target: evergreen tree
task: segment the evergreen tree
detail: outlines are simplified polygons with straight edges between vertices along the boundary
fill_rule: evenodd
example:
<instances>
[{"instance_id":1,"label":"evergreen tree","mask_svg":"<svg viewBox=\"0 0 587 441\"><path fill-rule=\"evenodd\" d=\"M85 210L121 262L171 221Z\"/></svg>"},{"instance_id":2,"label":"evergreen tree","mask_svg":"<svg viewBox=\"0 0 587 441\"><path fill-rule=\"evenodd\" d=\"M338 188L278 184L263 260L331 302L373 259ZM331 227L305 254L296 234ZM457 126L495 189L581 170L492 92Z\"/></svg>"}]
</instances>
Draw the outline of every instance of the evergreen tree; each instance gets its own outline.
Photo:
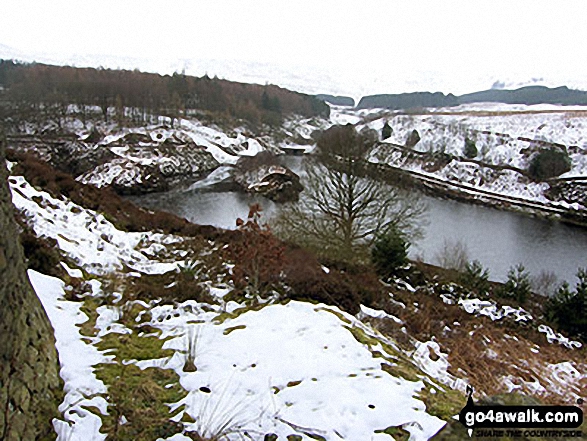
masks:
<instances>
[{"instance_id":1,"label":"evergreen tree","mask_svg":"<svg viewBox=\"0 0 587 441\"><path fill-rule=\"evenodd\" d=\"M378 237L371 250L371 259L376 268L377 272L381 277L388 278L394 275L398 269L405 265L408 261L408 251L410 244L396 228L390 228L387 233Z\"/></svg>"},{"instance_id":2,"label":"evergreen tree","mask_svg":"<svg viewBox=\"0 0 587 441\"><path fill-rule=\"evenodd\" d=\"M587 342L587 269L579 269L577 275L578 281L574 292L571 291L569 285L565 282L559 289L556 295L547 302L547 317L554 322L555 322L558 328L569 333L570 335L578 337Z\"/></svg>"},{"instance_id":3,"label":"evergreen tree","mask_svg":"<svg viewBox=\"0 0 587 441\"><path fill-rule=\"evenodd\" d=\"M521 264L519 264L509 270L507 280L500 292L501 295L505 297L512 297L522 304L526 302L527 298L531 291L531 285L528 272L526 272L525 267Z\"/></svg>"},{"instance_id":4,"label":"evergreen tree","mask_svg":"<svg viewBox=\"0 0 587 441\"><path fill-rule=\"evenodd\" d=\"M387 121L386 121L382 129L381 137L383 141L384 140L389 139L392 135L393 131L391 127Z\"/></svg>"}]
</instances>

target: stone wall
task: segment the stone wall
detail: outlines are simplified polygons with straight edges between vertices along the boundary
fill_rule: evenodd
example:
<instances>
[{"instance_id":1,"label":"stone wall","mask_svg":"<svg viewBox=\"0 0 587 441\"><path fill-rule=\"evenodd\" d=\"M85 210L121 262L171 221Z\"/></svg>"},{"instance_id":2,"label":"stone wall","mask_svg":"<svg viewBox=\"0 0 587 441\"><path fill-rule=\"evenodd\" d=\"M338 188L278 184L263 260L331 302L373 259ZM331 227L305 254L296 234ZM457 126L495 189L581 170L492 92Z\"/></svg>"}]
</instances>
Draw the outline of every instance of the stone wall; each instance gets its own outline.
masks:
<instances>
[{"instance_id":1,"label":"stone wall","mask_svg":"<svg viewBox=\"0 0 587 441\"><path fill-rule=\"evenodd\" d=\"M0 136L0 440L37 440L56 439L51 420L58 415L58 406L62 400L63 389L60 377L53 330L46 314L27 277L24 256L18 238L18 231L13 216L13 208L7 184L7 174L5 158L5 144Z\"/></svg>"}]
</instances>

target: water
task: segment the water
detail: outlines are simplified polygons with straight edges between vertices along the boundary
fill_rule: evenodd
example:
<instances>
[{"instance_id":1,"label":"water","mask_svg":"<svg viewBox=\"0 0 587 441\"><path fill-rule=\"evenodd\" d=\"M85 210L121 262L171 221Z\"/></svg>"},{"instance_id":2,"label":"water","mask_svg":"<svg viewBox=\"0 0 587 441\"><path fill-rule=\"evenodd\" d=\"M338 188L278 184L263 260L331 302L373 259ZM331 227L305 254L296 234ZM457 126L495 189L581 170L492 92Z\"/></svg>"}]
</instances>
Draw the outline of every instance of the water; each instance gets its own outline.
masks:
<instances>
[{"instance_id":1,"label":"water","mask_svg":"<svg viewBox=\"0 0 587 441\"><path fill-rule=\"evenodd\" d=\"M462 243L470 259L478 259L490 272L490 280L505 281L509 268L521 263L531 275L537 276L542 272L552 272L561 280L567 280L574 286L576 272L579 267L587 268L587 229L512 212L454 201L425 197L428 207L427 224L424 228L424 237L412 245L409 256L420 258L425 262L437 264L439 256L447 244ZM246 218L250 203L261 203L267 218L275 213L279 206L264 198L245 194L237 191L217 189L211 191L201 182L189 187L160 194L154 194L132 198L136 203L149 207L169 211L196 223L213 225L224 228L235 228L236 217ZM303 176L303 157L285 157L285 165ZM222 167L207 178L207 183L217 183L228 175L228 168Z\"/></svg>"},{"instance_id":2,"label":"water","mask_svg":"<svg viewBox=\"0 0 587 441\"><path fill-rule=\"evenodd\" d=\"M222 187L223 178L228 176L229 167L220 167L211 174L203 181L198 182L186 188L180 188L164 193L157 193L129 198L135 203L149 208L166 211L173 213L197 224L206 225L213 225L217 227L231 229L236 228L236 218L246 219L249 212L249 206L254 203L262 204L264 218L268 218L275 211L276 207L274 203L265 198L244 193L226 186ZM205 183L212 184L209 188Z\"/></svg>"},{"instance_id":3,"label":"water","mask_svg":"<svg viewBox=\"0 0 587 441\"><path fill-rule=\"evenodd\" d=\"M506 279L508 270L513 266L521 263L531 275L537 276L542 272L553 272L560 279L574 284L578 267L587 267L587 229L573 226L550 220L535 218L526 215L448 200L426 198L429 207L428 214L429 223L425 228L425 237L416 243L411 251L412 257L421 256L425 262L438 263L438 257L447 243L452 244L459 242L464 245L470 258L479 260L485 268L490 269L490 279L501 281Z\"/></svg>"}]
</instances>

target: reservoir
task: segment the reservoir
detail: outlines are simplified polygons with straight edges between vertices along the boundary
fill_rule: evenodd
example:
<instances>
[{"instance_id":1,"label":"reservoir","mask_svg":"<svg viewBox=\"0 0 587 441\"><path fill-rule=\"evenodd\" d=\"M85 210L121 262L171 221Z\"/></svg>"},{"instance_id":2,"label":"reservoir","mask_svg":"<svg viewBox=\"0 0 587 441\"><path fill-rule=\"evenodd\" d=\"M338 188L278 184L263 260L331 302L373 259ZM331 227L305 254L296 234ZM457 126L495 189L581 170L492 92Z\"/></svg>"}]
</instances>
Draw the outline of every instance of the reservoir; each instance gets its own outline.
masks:
<instances>
[{"instance_id":1,"label":"reservoir","mask_svg":"<svg viewBox=\"0 0 587 441\"><path fill-rule=\"evenodd\" d=\"M484 267L488 268L491 280L504 281L510 268L521 263L533 277L545 273L554 273L559 281L566 280L574 287L578 267L587 268L587 229L550 220L473 204L423 196L428 206L423 237L414 242L410 249L410 257L419 259L427 263L438 264L438 257L448 245L459 244L465 249L470 260L479 260ZM145 195L131 198L137 204L151 208L171 212L199 224L207 224L225 228L235 228L236 217L246 218L249 204L259 202L263 208L266 217L270 217L280 206L260 196L252 196L232 189L208 185L220 182L229 176L229 167L220 167L205 179L189 186L162 193ZM284 164L304 178L302 157L284 157Z\"/></svg>"}]
</instances>

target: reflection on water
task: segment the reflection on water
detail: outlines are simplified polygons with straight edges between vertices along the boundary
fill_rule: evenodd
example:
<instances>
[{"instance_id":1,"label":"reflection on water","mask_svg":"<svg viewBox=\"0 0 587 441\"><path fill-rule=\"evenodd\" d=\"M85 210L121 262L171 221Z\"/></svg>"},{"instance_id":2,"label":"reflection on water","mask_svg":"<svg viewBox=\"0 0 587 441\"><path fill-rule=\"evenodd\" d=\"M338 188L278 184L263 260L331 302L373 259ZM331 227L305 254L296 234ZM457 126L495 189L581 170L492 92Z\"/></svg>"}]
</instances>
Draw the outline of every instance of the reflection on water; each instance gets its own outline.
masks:
<instances>
[{"instance_id":1,"label":"reflection on water","mask_svg":"<svg viewBox=\"0 0 587 441\"><path fill-rule=\"evenodd\" d=\"M567 225L557 222L526 216L520 214L448 200L426 198L428 205L428 223L424 229L424 237L413 245L410 250L411 257L421 257L425 262L438 263L435 258L442 250L447 241L454 243L460 240L465 246L470 258L479 260L483 266L489 268L491 280L505 280L510 267L521 262L532 275L538 275L542 271L550 271L574 285L578 267L587 267L587 229ZM236 217L246 218L250 204L256 202L261 204L267 217L275 213L279 206L264 198L248 195L233 191L211 191L193 186L189 188L132 198L136 203L152 208L169 211L196 223L213 225L224 228L235 228ZM302 157L285 157L286 165L298 173L303 167Z\"/></svg>"},{"instance_id":2,"label":"reflection on water","mask_svg":"<svg viewBox=\"0 0 587 441\"><path fill-rule=\"evenodd\" d=\"M464 244L471 259L476 259L490 269L490 278L494 280L505 280L509 268L521 262L532 275L537 275L544 271L554 272L558 277L574 283L578 267L587 267L587 230L553 221L531 217L520 214L447 200L427 198L429 209L429 224L425 229L425 237L416 243L411 250L411 256L422 256L425 262L438 263L435 258L443 249L445 242L454 243L458 241Z\"/></svg>"},{"instance_id":3,"label":"reflection on water","mask_svg":"<svg viewBox=\"0 0 587 441\"><path fill-rule=\"evenodd\" d=\"M171 192L135 197L131 199L136 203L154 209L169 211L194 223L205 225L210 225L233 230L236 226L236 218L246 219L249 209L249 205L253 203L260 203L266 217L275 211L275 204L265 198L248 195L233 191L221 192L215 192L201 191L197 189L189 190L175 190Z\"/></svg>"}]
</instances>

